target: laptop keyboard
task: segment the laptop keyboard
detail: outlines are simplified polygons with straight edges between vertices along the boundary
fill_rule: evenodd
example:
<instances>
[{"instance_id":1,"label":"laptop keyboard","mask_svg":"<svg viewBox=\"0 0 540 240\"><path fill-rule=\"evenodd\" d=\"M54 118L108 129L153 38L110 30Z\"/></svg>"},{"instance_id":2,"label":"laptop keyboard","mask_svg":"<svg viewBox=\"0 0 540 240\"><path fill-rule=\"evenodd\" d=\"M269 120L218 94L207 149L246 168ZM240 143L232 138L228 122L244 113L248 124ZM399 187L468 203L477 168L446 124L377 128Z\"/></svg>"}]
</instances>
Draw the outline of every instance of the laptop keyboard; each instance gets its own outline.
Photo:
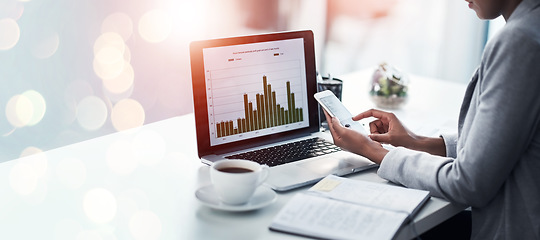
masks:
<instances>
[{"instance_id":1,"label":"laptop keyboard","mask_svg":"<svg viewBox=\"0 0 540 240\"><path fill-rule=\"evenodd\" d=\"M274 166L318 156L329 154L335 152L341 151L341 149L333 144L321 138L313 138L304 140L271 147L225 157L229 159L244 159L253 161L270 166Z\"/></svg>"}]
</instances>

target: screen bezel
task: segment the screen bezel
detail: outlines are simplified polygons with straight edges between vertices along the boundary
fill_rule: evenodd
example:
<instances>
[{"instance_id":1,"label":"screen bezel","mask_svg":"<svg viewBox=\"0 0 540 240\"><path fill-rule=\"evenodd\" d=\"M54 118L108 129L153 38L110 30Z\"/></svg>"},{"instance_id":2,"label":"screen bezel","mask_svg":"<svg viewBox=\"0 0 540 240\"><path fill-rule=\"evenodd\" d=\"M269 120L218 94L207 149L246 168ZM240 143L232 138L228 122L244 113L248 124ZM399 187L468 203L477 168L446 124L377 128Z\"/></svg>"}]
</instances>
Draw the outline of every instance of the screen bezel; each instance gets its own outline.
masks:
<instances>
[{"instance_id":1,"label":"screen bezel","mask_svg":"<svg viewBox=\"0 0 540 240\"><path fill-rule=\"evenodd\" d=\"M194 108L194 112L196 124L197 145L199 157L214 154L219 154L220 152L238 150L244 148L265 144L282 138L286 135L301 135L319 131L319 125L318 106L313 96L317 92L316 75L316 69L314 45L313 32L309 30L300 31L282 32L254 35L225 38L195 41L190 44L190 54ZM305 67L307 82L308 106L309 126L286 132L267 135L215 146L210 146L210 139L208 114L204 67L203 49L208 48L264 42L292 39L297 39L302 37L304 44L304 51Z\"/></svg>"}]
</instances>

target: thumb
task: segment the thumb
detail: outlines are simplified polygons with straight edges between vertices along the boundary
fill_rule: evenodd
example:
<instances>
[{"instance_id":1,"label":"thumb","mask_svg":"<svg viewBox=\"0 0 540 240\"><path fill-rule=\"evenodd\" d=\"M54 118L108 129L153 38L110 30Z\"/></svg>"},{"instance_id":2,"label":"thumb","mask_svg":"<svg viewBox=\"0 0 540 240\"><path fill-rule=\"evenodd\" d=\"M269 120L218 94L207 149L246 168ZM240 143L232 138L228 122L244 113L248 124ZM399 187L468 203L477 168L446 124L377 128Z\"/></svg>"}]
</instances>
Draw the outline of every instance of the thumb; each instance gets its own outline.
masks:
<instances>
[{"instance_id":1,"label":"thumb","mask_svg":"<svg viewBox=\"0 0 540 240\"><path fill-rule=\"evenodd\" d=\"M330 118L332 119L330 124L331 126L333 131L339 136L343 133L341 124L337 118L335 117Z\"/></svg>"},{"instance_id":2,"label":"thumb","mask_svg":"<svg viewBox=\"0 0 540 240\"><path fill-rule=\"evenodd\" d=\"M369 137L374 141L382 143L387 143L389 141L389 137L388 134L370 134Z\"/></svg>"}]
</instances>

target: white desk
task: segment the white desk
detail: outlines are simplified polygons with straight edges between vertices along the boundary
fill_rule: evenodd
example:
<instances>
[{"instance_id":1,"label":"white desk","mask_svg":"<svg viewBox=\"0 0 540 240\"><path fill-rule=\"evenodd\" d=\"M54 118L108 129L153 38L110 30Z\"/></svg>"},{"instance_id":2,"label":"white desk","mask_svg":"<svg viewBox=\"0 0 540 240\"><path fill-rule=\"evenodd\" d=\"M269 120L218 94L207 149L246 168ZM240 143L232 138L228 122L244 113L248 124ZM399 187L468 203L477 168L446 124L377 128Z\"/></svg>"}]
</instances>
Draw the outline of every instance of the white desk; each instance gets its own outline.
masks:
<instances>
[{"instance_id":1,"label":"white desk","mask_svg":"<svg viewBox=\"0 0 540 240\"><path fill-rule=\"evenodd\" d=\"M6 162L0 164L0 223L0 239L101 239L105 240L130 239L303 239L296 236L268 231L267 227L275 215L294 194L307 188L279 194L276 202L265 208L250 212L234 213L214 210L201 205L194 196L196 189L209 183L208 167L200 163L197 156L193 115L189 114L146 125L140 128L109 135L52 150L41 154ZM460 100L466 86L443 82L431 82L427 79L413 78L410 101L403 110L395 113L404 118L406 123L412 122L415 129L422 129L422 124L429 121L446 124L447 119L456 118ZM372 106L367 96L369 71L340 77L345 80L344 100L352 111L359 112ZM463 208L433 197L415 218L416 230L421 233L450 217ZM372 169L349 177L383 183L387 181L379 178ZM405 228L399 235L399 240L412 237L410 228ZM450 93L453 99L439 97ZM436 114L428 118L429 113ZM425 87L432 89L426 92ZM416 122L412 119L423 119Z\"/></svg>"}]
</instances>

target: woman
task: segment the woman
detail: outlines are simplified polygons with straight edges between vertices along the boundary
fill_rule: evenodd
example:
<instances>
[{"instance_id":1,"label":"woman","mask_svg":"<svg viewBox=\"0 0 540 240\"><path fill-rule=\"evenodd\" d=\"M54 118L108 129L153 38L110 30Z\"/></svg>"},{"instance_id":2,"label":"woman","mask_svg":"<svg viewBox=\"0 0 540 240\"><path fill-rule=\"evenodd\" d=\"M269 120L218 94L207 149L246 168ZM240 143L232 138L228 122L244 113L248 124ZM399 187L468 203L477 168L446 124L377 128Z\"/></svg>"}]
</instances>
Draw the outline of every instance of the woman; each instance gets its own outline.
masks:
<instances>
[{"instance_id":1,"label":"woman","mask_svg":"<svg viewBox=\"0 0 540 240\"><path fill-rule=\"evenodd\" d=\"M502 15L507 23L487 45L480 64L467 88L461 108L457 134L431 138L419 136L407 130L393 114L376 110L370 110L355 116L354 121L373 116L378 119L370 124L371 135L365 136L343 127L334 119L329 119L330 129L336 145L366 157L380 165L378 176L411 188L429 190L433 196L442 197L452 202L472 206L472 239L540 239L540 0L466 0L480 19L492 19ZM398 147L389 151L382 147L381 143L391 144Z\"/></svg>"}]
</instances>

